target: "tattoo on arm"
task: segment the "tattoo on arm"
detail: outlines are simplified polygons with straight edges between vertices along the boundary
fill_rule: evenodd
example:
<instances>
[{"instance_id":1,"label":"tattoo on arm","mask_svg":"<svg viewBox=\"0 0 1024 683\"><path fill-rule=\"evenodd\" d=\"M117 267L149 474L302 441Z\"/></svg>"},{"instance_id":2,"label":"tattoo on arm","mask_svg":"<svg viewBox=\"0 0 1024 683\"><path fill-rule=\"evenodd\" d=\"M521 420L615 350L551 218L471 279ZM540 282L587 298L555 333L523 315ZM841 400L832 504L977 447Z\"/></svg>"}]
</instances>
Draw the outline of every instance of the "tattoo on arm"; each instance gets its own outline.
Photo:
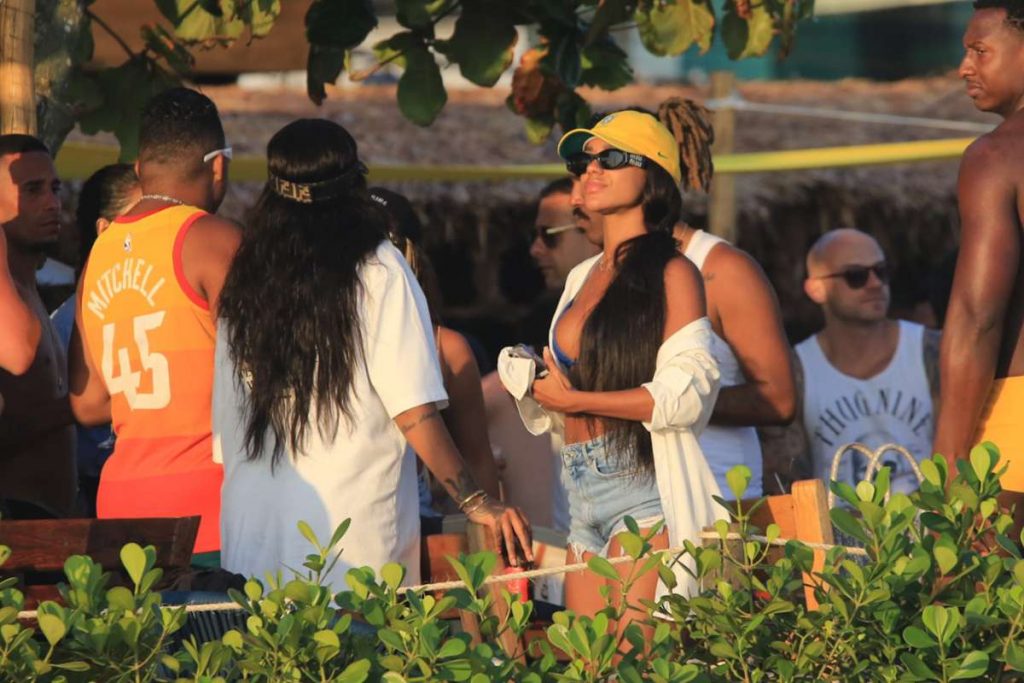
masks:
<instances>
[{"instance_id":1,"label":"tattoo on arm","mask_svg":"<svg viewBox=\"0 0 1024 683\"><path fill-rule=\"evenodd\" d=\"M445 480L445 484L448 489L450 494L455 501L460 502L473 493L479 488L475 482L467 469L463 468L458 473L455 478L449 478Z\"/></svg>"},{"instance_id":2,"label":"tattoo on arm","mask_svg":"<svg viewBox=\"0 0 1024 683\"><path fill-rule=\"evenodd\" d=\"M430 410L417 418L398 425L402 433L405 434L427 421L433 419L438 418L440 415L439 411L435 408L431 408Z\"/></svg>"}]
</instances>

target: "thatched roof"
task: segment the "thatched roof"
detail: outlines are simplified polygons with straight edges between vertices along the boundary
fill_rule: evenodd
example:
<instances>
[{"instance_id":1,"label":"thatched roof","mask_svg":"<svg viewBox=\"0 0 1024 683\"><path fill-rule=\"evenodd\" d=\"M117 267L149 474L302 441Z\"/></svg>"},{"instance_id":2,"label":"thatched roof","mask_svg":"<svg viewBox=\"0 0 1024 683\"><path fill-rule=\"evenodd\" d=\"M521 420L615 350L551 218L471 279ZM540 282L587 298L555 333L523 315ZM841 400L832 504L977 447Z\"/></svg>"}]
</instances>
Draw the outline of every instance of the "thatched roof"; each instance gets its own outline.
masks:
<instances>
[{"instance_id":1,"label":"thatched roof","mask_svg":"<svg viewBox=\"0 0 1024 683\"><path fill-rule=\"evenodd\" d=\"M791 329L802 332L814 324L815 312L800 290L803 251L822 231L839 226L857 226L877 235L893 261L911 283L921 283L955 245L955 161L880 167L746 175L738 177L739 244L758 258L777 287ZM403 119L396 106L393 86L372 86L334 90L322 108L312 105L301 90L254 91L225 86L204 88L220 107L229 139L238 153L262 154L270 135L296 117L323 116L340 122L358 139L361 156L371 163L446 164L452 163L490 165L553 162L555 137L539 147L526 142L522 121L504 106L505 91L452 92L444 112L430 128L420 128ZM476 295L462 298L494 302L498 296L494 263L500 253L519 239L540 183L534 180L493 183L406 183L394 186L415 200L429 220L429 240L463 243L477 264ZM996 118L976 112L954 75L885 84L864 81L743 83L738 90L745 100L820 108L995 123ZM961 132L911 126L845 122L742 111L736 117L735 152L764 151L965 136ZM614 93L595 92L587 94L595 109L605 110L633 104L653 107L669 96L680 95L705 100L707 89L678 86L630 86ZM239 218L259 188L242 184L233 187L221 213ZM908 295L907 284L896 283L895 296Z\"/></svg>"}]
</instances>

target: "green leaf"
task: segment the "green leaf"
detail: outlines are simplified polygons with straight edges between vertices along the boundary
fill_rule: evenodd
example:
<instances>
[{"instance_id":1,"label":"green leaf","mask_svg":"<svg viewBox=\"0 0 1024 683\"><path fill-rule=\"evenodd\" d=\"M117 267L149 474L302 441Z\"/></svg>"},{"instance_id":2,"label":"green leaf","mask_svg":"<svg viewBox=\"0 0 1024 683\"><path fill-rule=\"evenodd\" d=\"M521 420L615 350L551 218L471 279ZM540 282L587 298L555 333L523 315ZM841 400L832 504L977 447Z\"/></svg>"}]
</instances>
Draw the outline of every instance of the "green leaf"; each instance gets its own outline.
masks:
<instances>
[{"instance_id":1,"label":"green leaf","mask_svg":"<svg viewBox=\"0 0 1024 683\"><path fill-rule=\"evenodd\" d=\"M446 641L442 646L438 652L439 659L447 659L462 656L467 650L466 642L458 638L453 638Z\"/></svg>"},{"instance_id":2,"label":"green leaf","mask_svg":"<svg viewBox=\"0 0 1024 683\"><path fill-rule=\"evenodd\" d=\"M995 460L992 453L982 444L971 449L970 454L970 463L975 474L978 478L979 482L984 482L986 478L991 472L992 466Z\"/></svg>"},{"instance_id":3,"label":"green leaf","mask_svg":"<svg viewBox=\"0 0 1024 683\"><path fill-rule=\"evenodd\" d=\"M364 41L369 32L377 26L377 20L370 0L314 0L306 13L305 22L307 39L310 44L347 50L357 47Z\"/></svg>"},{"instance_id":4,"label":"green leaf","mask_svg":"<svg viewBox=\"0 0 1024 683\"><path fill-rule=\"evenodd\" d=\"M730 4L724 16L721 29L722 37L727 49L728 56L734 60L764 55L771 45L775 31L774 20L763 3L751 3L749 20L742 18L735 11L735 5Z\"/></svg>"},{"instance_id":5,"label":"green leaf","mask_svg":"<svg viewBox=\"0 0 1024 683\"><path fill-rule=\"evenodd\" d=\"M631 2L627 0L601 0L588 28L584 44L589 45L601 38L606 37L610 27L627 21L630 17L630 8Z\"/></svg>"},{"instance_id":6,"label":"green leaf","mask_svg":"<svg viewBox=\"0 0 1024 683\"><path fill-rule=\"evenodd\" d=\"M933 555L942 574L947 574L955 568L959 561L959 549L951 536L943 532L936 541L933 550Z\"/></svg>"},{"instance_id":7,"label":"green leaf","mask_svg":"<svg viewBox=\"0 0 1024 683\"><path fill-rule=\"evenodd\" d=\"M174 0L175 9L172 16L169 12L165 12L174 26L174 34L180 39L191 42L202 42L207 41L228 42L240 37L245 28L245 22L234 12L234 3L228 0L224 3L229 5L229 11L224 11L224 6L219 2L197 2L193 0ZM171 3L165 3L168 9Z\"/></svg>"},{"instance_id":8,"label":"green leaf","mask_svg":"<svg viewBox=\"0 0 1024 683\"><path fill-rule=\"evenodd\" d=\"M266 36L273 27L281 12L281 0L241 0L238 9L240 17L248 27L252 36L258 38Z\"/></svg>"},{"instance_id":9,"label":"green leaf","mask_svg":"<svg viewBox=\"0 0 1024 683\"><path fill-rule=\"evenodd\" d=\"M900 660L915 677L910 680L929 681L939 680L939 676L934 672L917 656L909 653L904 653L900 655Z\"/></svg>"},{"instance_id":10,"label":"green leaf","mask_svg":"<svg viewBox=\"0 0 1024 683\"><path fill-rule=\"evenodd\" d=\"M67 632L67 628L63 620L59 617L55 615L47 613L39 613L37 619L39 627L47 641L51 646L55 645L63 639Z\"/></svg>"},{"instance_id":11,"label":"green leaf","mask_svg":"<svg viewBox=\"0 0 1024 683\"><path fill-rule=\"evenodd\" d=\"M643 551L644 544L643 540L640 536L627 531L617 534L616 537L626 554L634 559L639 559Z\"/></svg>"},{"instance_id":12,"label":"green leaf","mask_svg":"<svg viewBox=\"0 0 1024 683\"><path fill-rule=\"evenodd\" d=\"M864 543L868 543L868 537L863 528L862 523L858 520L846 508L836 508L830 510L830 516L835 526L845 533L859 540Z\"/></svg>"},{"instance_id":13,"label":"green leaf","mask_svg":"<svg viewBox=\"0 0 1024 683\"><path fill-rule=\"evenodd\" d=\"M907 626L903 632L903 640L909 645L917 649L926 649L936 647L939 643L923 630L915 626Z\"/></svg>"},{"instance_id":14,"label":"green leaf","mask_svg":"<svg viewBox=\"0 0 1024 683\"><path fill-rule=\"evenodd\" d=\"M927 459L920 462L919 465L922 475L927 482L937 487L941 486L943 482L943 478L938 467L933 459ZM942 456L934 456L940 458Z\"/></svg>"},{"instance_id":15,"label":"green leaf","mask_svg":"<svg viewBox=\"0 0 1024 683\"><path fill-rule=\"evenodd\" d=\"M649 5L649 9L638 8L635 16L641 40L646 48L653 54L660 56L678 56L695 43L699 45L702 55L710 49L715 19L711 4L706 0L665 0L665 2L656 2Z\"/></svg>"},{"instance_id":16,"label":"green leaf","mask_svg":"<svg viewBox=\"0 0 1024 683\"><path fill-rule=\"evenodd\" d=\"M10 557L12 553L11 549L6 546L0 545L0 566L6 563L6 562ZM67 566L65 563L65 567Z\"/></svg>"},{"instance_id":17,"label":"green leaf","mask_svg":"<svg viewBox=\"0 0 1024 683\"><path fill-rule=\"evenodd\" d=\"M426 29L432 25L432 18L427 0L395 0L396 17L397 21L404 27L416 30L421 30Z\"/></svg>"},{"instance_id":18,"label":"green leaf","mask_svg":"<svg viewBox=\"0 0 1024 683\"><path fill-rule=\"evenodd\" d=\"M614 581L619 581L621 577L617 573L614 567L606 558L594 555L587 563L590 570L601 577Z\"/></svg>"},{"instance_id":19,"label":"green leaf","mask_svg":"<svg viewBox=\"0 0 1024 683\"><path fill-rule=\"evenodd\" d=\"M396 589L400 586L405 576L405 568L401 565L397 563L386 563L381 569L381 577L389 587Z\"/></svg>"},{"instance_id":20,"label":"green leaf","mask_svg":"<svg viewBox=\"0 0 1024 683\"><path fill-rule=\"evenodd\" d=\"M405 117L417 125L428 126L436 119L447 101L447 96L438 66L432 54L425 45L421 44L406 52L406 68L399 81L397 95L399 107Z\"/></svg>"},{"instance_id":21,"label":"green leaf","mask_svg":"<svg viewBox=\"0 0 1024 683\"><path fill-rule=\"evenodd\" d=\"M967 654L960 663L958 668L948 680L970 679L979 677L986 673L989 665L989 658L988 654L982 651L975 650Z\"/></svg>"},{"instance_id":22,"label":"green leaf","mask_svg":"<svg viewBox=\"0 0 1024 683\"><path fill-rule=\"evenodd\" d=\"M1020 672L1024 672L1024 646L1018 643L1010 643L1007 649L1005 663L1013 669Z\"/></svg>"},{"instance_id":23,"label":"green leaf","mask_svg":"<svg viewBox=\"0 0 1024 683\"><path fill-rule=\"evenodd\" d=\"M483 87L492 87L512 63L518 34L510 17L503 10L503 3L493 2L474 2L464 5L464 9L456 21L454 33L447 44L446 55L459 65L460 72L470 82Z\"/></svg>"},{"instance_id":24,"label":"green leaf","mask_svg":"<svg viewBox=\"0 0 1024 683\"><path fill-rule=\"evenodd\" d=\"M738 465L729 469L726 475L726 480L735 500L741 500L748 487L752 477L752 473L749 467L742 465ZM679 0L684 2L687 0Z\"/></svg>"},{"instance_id":25,"label":"green leaf","mask_svg":"<svg viewBox=\"0 0 1024 683\"><path fill-rule=\"evenodd\" d=\"M137 543L128 543L121 549L120 556L122 562L130 578L136 586L141 582L144 574L148 570L146 553Z\"/></svg>"},{"instance_id":26,"label":"green leaf","mask_svg":"<svg viewBox=\"0 0 1024 683\"><path fill-rule=\"evenodd\" d=\"M371 668L371 662L367 659L360 659L348 665L343 672L334 679L335 683L362 683L368 679L369 672Z\"/></svg>"},{"instance_id":27,"label":"green leaf","mask_svg":"<svg viewBox=\"0 0 1024 683\"><path fill-rule=\"evenodd\" d=\"M340 48L311 44L307 59L307 94L315 104L320 105L326 98L325 84L335 84L345 66L346 51Z\"/></svg>"}]
</instances>

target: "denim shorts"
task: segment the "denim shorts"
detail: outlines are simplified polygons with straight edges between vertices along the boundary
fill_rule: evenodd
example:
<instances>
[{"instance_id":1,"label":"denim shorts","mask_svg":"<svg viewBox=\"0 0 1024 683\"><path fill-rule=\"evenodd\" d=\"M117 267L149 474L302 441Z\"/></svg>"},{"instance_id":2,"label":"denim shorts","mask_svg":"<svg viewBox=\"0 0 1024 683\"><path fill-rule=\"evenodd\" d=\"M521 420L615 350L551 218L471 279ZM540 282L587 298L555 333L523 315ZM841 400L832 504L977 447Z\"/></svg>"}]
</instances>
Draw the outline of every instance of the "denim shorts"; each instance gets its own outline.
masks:
<instances>
[{"instance_id":1,"label":"denim shorts","mask_svg":"<svg viewBox=\"0 0 1024 683\"><path fill-rule=\"evenodd\" d=\"M608 454L606 438L602 436L590 441L565 445L561 452L562 460L561 479L568 496L570 519L568 545L581 558L581 551L607 556L609 542L618 533L626 529L623 517L632 516L641 528L650 527L664 517L655 479L619 462Z\"/></svg>"}]
</instances>

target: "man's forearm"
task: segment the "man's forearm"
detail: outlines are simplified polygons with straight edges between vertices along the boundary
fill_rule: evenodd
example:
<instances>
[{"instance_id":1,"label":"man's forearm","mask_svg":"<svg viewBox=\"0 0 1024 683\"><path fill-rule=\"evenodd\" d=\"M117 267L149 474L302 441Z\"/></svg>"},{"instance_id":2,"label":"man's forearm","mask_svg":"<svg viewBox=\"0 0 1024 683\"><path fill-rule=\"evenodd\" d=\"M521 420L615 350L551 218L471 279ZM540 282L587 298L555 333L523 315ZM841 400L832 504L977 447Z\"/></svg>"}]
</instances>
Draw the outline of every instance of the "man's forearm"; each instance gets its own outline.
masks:
<instances>
[{"instance_id":1,"label":"man's forearm","mask_svg":"<svg viewBox=\"0 0 1024 683\"><path fill-rule=\"evenodd\" d=\"M949 458L966 458L973 443L983 409L990 393L994 376L1001 330L991 329L986 331L964 332L947 331L943 341L941 361L941 388L940 409L933 450Z\"/></svg>"},{"instance_id":2,"label":"man's forearm","mask_svg":"<svg viewBox=\"0 0 1024 683\"><path fill-rule=\"evenodd\" d=\"M765 385L757 383L747 383L741 385L722 387L720 391L710 420L711 424L722 426L767 426L788 424L792 419L792 415L786 415L780 410L778 401L773 399Z\"/></svg>"}]
</instances>

